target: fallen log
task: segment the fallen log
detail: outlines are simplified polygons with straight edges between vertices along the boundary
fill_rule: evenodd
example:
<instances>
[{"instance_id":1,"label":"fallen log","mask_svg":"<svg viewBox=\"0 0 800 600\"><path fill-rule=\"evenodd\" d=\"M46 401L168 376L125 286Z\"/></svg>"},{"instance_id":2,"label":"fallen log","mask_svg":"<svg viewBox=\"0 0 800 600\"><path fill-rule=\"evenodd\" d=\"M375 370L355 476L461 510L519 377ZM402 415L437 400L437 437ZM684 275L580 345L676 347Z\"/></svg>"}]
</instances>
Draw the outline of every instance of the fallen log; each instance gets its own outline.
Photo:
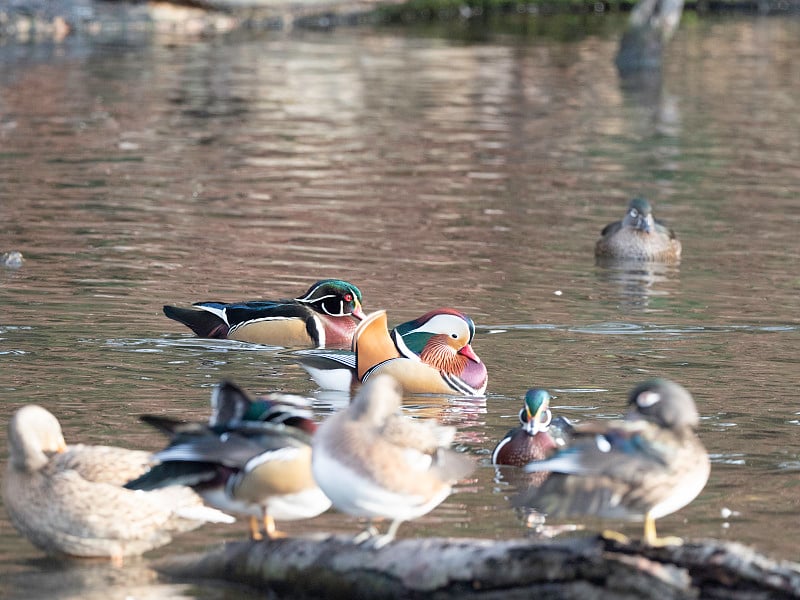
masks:
<instances>
[{"instance_id":1,"label":"fallen log","mask_svg":"<svg viewBox=\"0 0 800 600\"><path fill-rule=\"evenodd\" d=\"M800 598L800 564L773 560L742 544L712 540L691 541L682 546L652 548L636 543L624 544L597 536L550 541L513 540L505 541L452 538L402 539L376 550L354 544L350 537L321 535L265 541L230 543L204 554L167 558L153 566L163 575L182 580L214 579L249 585L281 597L346 599L375 598L496 599L537 598L584 599L591 598L721 598L739 600L770 598Z\"/></svg>"}]
</instances>

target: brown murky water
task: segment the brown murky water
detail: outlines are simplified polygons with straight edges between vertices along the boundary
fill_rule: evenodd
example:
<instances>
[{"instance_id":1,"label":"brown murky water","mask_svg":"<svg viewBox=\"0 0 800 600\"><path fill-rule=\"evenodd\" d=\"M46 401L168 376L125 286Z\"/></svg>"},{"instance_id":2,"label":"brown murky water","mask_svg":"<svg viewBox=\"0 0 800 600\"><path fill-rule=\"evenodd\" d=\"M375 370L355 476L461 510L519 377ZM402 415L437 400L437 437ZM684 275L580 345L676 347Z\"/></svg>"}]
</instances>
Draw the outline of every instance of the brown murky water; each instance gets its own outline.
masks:
<instances>
[{"instance_id":1,"label":"brown murky water","mask_svg":"<svg viewBox=\"0 0 800 600\"><path fill-rule=\"evenodd\" d=\"M126 44L0 46L0 251L21 250L28 260L20 270L0 270L0 422L24 402L41 402L61 418L68 440L157 450L163 441L137 421L137 414L162 410L189 418L205 418L210 386L228 376L254 392L282 390L313 395L320 419L348 399L319 392L286 351L195 339L160 313L162 303L292 296L320 277L344 277L363 289L367 309L387 308L394 324L447 304L469 313L479 325L474 347L488 365L490 380L486 402L421 397L408 410L461 425L459 442L483 462L474 479L428 516L402 527L400 535L523 536L527 530L506 502L515 487L486 463L493 445L515 421L522 393L534 384L556 391L555 412L577 419L618 416L631 386L653 374L673 378L693 391L703 418L700 433L714 459L711 480L695 503L660 523L665 534L739 540L781 558L798 559L800 484L800 407L797 402L800 312L800 110L800 20L773 18L685 23L672 44L662 83L644 88L621 82L612 64L615 36L576 35L571 41L497 36L479 44L367 30L230 40L133 40ZM145 559L116 570L97 563L67 564L49 561L15 533L0 510L0 596L66 598L243 597L245 591L156 583ZM646 194L683 240L684 260L678 269L614 270L595 266L592 246L602 226L619 217L633 194ZM243 525L201 529L148 557L199 549L246 534ZM312 521L285 524L289 531L357 531L353 520L330 512Z\"/></svg>"}]
</instances>

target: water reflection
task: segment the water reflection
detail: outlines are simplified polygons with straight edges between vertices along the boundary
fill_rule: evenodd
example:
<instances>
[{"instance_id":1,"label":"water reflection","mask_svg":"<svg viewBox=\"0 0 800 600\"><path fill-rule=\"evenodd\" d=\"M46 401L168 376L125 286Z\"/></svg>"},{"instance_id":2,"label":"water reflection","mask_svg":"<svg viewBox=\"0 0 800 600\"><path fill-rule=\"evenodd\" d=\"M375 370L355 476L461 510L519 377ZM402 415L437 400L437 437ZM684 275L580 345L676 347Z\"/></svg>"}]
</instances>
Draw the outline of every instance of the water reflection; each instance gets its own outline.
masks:
<instances>
[{"instance_id":1,"label":"water reflection","mask_svg":"<svg viewBox=\"0 0 800 600\"><path fill-rule=\"evenodd\" d=\"M4 574L5 597L9 599L42 598L105 600L112 597L118 598L133 597L145 600L159 600L169 598L192 597L188 586L159 583L157 573L148 566L145 561L135 559L127 561L123 568L111 566L107 561L38 559L29 561L24 568L10 574Z\"/></svg>"},{"instance_id":2,"label":"water reflection","mask_svg":"<svg viewBox=\"0 0 800 600\"><path fill-rule=\"evenodd\" d=\"M608 285L619 299L619 304L622 309L644 310L651 306L651 298L667 296L679 285L679 266L654 262L632 261L598 257L596 271L598 280Z\"/></svg>"}]
</instances>

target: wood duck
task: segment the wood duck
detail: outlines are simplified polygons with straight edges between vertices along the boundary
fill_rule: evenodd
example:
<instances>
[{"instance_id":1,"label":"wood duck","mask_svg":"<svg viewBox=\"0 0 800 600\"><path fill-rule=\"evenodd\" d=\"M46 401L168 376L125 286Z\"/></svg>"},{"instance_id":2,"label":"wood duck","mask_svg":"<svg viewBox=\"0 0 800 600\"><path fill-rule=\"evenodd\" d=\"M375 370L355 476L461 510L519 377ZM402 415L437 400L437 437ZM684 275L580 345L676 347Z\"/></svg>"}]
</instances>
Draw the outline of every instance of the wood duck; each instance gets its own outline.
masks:
<instances>
[{"instance_id":1,"label":"wood duck","mask_svg":"<svg viewBox=\"0 0 800 600\"><path fill-rule=\"evenodd\" d=\"M188 487L174 486L152 492L135 492L121 487L125 481L146 471L151 465L150 453L109 446L67 445L57 418L41 406L30 404L19 409L10 420L8 429L9 461L3 483L4 505L15 528L36 546L49 554L79 557L109 558L118 563L126 556L138 555L170 542L173 534L194 529L206 522L233 522L233 518L214 509L204 506L201 498Z\"/></svg>"},{"instance_id":2,"label":"wood duck","mask_svg":"<svg viewBox=\"0 0 800 600\"><path fill-rule=\"evenodd\" d=\"M304 295L292 300L263 300L234 303L210 302L200 302L193 304L193 308L183 308L166 305L163 309L166 316L187 325L200 337L237 340L246 342L289 347L349 348L357 324L364 316L362 309L362 295L358 288L347 282L334 279L317 281Z\"/></svg>"},{"instance_id":3,"label":"wood duck","mask_svg":"<svg viewBox=\"0 0 800 600\"><path fill-rule=\"evenodd\" d=\"M229 382L221 382L212 394L212 415L208 423L183 423L159 416L142 416L143 420L171 436L171 441L167 448L153 456L160 463L142 476L126 484L127 488L149 490L177 483L192 486L208 504L225 511L250 517L250 532L253 539L281 537L286 535L276 529L275 520L293 520L311 518L330 508L330 501L314 482L311 472L311 434L317 429L306 406L299 405L299 397L279 394L253 401L240 388Z\"/></svg>"},{"instance_id":4,"label":"wood duck","mask_svg":"<svg viewBox=\"0 0 800 600\"><path fill-rule=\"evenodd\" d=\"M525 468L527 472L548 471L552 473L540 487L531 488L517 499L516 504L535 508L553 516L585 514L614 519L644 519L644 542L653 546L679 544L683 541L675 537L657 538L655 520L676 511L690 503L704 488L710 473L709 456L694 431L700 421L694 401L688 391L677 383L663 379L653 379L636 386L629 396L630 409L624 420L576 426L570 444L546 460L530 462Z\"/></svg>"},{"instance_id":5,"label":"wood duck","mask_svg":"<svg viewBox=\"0 0 800 600\"><path fill-rule=\"evenodd\" d=\"M634 198L630 203L623 219L608 225L602 230L600 238L596 244L595 255L600 258L623 260L644 261L676 262L680 260L681 244L674 231L653 217L651 204L644 198Z\"/></svg>"},{"instance_id":6,"label":"wood duck","mask_svg":"<svg viewBox=\"0 0 800 600\"><path fill-rule=\"evenodd\" d=\"M451 485L471 472L475 465L470 458L450 449L456 428L442 426L434 421L414 420L400 414L403 389L391 375L379 374L369 379L359 391L352 403L323 422L314 438L312 466L314 476L337 510L354 516L369 518L369 528L355 539L357 543L366 542L378 549L393 539L401 523L424 515L440 504L451 492ZM379 536L372 522L380 518L392 519L392 523L385 536Z\"/></svg>"},{"instance_id":7,"label":"wood duck","mask_svg":"<svg viewBox=\"0 0 800 600\"><path fill-rule=\"evenodd\" d=\"M519 414L520 426L509 431L496 446L492 455L492 463L496 465L506 465L522 467L532 461L544 459L558 447L556 442L551 436L548 430L552 417L549 407L551 396L545 389L534 388L527 391L524 400L524 405Z\"/></svg>"},{"instance_id":8,"label":"wood duck","mask_svg":"<svg viewBox=\"0 0 800 600\"><path fill-rule=\"evenodd\" d=\"M476 330L473 321L461 312L448 308L442 308L427 313L416 319L397 326L390 332L388 328L386 311L376 311L365 318L359 325L353 337L353 352L307 352L298 355L301 364L318 384L325 389L349 390L352 383L365 382L377 373L388 373L397 379L407 393L425 393L455 395L480 396L485 392L488 380L486 366L470 346Z\"/></svg>"}]
</instances>

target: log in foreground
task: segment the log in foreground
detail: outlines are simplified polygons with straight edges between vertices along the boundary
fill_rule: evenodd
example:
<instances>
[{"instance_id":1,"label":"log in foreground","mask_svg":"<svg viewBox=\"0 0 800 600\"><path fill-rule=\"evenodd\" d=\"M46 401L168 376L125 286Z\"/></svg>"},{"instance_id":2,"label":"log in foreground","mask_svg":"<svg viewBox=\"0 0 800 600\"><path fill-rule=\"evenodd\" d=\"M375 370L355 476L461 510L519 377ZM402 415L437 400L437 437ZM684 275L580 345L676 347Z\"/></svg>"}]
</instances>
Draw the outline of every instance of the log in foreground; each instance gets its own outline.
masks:
<instances>
[{"instance_id":1,"label":"log in foreground","mask_svg":"<svg viewBox=\"0 0 800 600\"><path fill-rule=\"evenodd\" d=\"M168 558L154 566L164 575L184 580L215 579L245 584L288 598L435 598L439 599L594 598L724 598L729 599L800 598L800 564L774 561L741 544L712 540L690 541L681 547L649 548L638 543L622 544L598 536L551 541L432 538L398 540L379 550L353 544L350 537L324 535L253 542L230 543L205 554Z\"/></svg>"}]
</instances>

